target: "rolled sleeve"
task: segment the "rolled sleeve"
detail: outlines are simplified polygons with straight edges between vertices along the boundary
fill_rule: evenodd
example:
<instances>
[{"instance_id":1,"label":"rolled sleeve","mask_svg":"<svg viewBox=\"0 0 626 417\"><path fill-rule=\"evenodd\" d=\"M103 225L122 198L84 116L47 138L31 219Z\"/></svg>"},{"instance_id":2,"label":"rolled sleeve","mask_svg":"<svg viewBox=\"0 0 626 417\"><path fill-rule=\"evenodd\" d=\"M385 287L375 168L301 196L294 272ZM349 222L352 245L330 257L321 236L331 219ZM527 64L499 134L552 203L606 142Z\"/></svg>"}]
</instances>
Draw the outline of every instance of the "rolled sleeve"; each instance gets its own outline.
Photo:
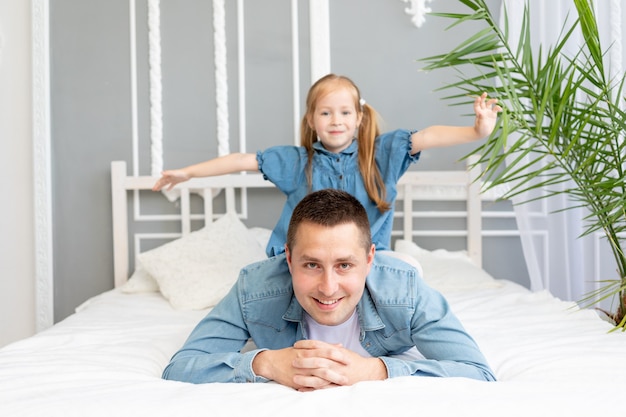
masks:
<instances>
[{"instance_id":1,"label":"rolled sleeve","mask_svg":"<svg viewBox=\"0 0 626 417\"><path fill-rule=\"evenodd\" d=\"M387 372L388 378L393 378L412 375L413 371L408 362L406 361L389 357L379 357L383 362L386 368Z\"/></svg>"},{"instance_id":2,"label":"rolled sleeve","mask_svg":"<svg viewBox=\"0 0 626 417\"><path fill-rule=\"evenodd\" d=\"M243 353L229 353L206 355L181 355L174 357L170 363L164 370L162 377L164 379L188 382L197 384L214 382L231 383L239 383L268 382L268 379L257 375L253 372L252 363L257 354L265 349L260 349Z\"/></svg>"},{"instance_id":3,"label":"rolled sleeve","mask_svg":"<svg viewBox=\"0 0 626 417\"><path fill-rule=\"evenodd\" d=\"M252 364L257 355L261 352L268 349L258 349L256 350L250 351L242 354L238 364L237 365L234 370L235 380L234 382L267 382L270 380L261 376L256 375L253 370Z\"/></svg>"}]
</instances>

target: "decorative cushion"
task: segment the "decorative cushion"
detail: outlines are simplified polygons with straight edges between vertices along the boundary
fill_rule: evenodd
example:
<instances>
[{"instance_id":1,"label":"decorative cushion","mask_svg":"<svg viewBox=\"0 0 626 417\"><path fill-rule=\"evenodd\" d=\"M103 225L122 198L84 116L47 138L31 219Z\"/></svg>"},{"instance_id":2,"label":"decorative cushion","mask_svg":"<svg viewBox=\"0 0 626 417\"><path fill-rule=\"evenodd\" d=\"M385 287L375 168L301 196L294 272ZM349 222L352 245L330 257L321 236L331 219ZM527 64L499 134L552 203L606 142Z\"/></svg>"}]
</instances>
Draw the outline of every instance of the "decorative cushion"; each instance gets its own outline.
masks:
<instances>
[{"instance_id":1,"label":"decorative cushion","mask_svg":"<svg viewBox=\"0 0 626 417\"><path fill-rule=\"evenodd\" d=\"M173 241L138 255L138 262L141 268L136 271L129 283L138 277L137 287L150 288L149 280L144 276L144 271L155 280L162 295L177 309L202 309L214 306L225 296L237 279L240 269L249 264L266 258L264 248L234 213L225 215L206 227Z\"/></svg>"},{"instance_id":2,"label":"decorative cushion","mask_svg":"<svg viewBox=\"0 0 626 417\"><path fill-rule=\"evenodd\" d=\"M478 289L500 287L501 283L496 280L488 273L474 263L465 251L449 251L442 249L431 251L422 248L413 242L405 240L397 240L394 247L395 251L412 256L420 263L423 269L423 278L429 285L440 292L463 291Z\"/></svg>"}]
</instances>

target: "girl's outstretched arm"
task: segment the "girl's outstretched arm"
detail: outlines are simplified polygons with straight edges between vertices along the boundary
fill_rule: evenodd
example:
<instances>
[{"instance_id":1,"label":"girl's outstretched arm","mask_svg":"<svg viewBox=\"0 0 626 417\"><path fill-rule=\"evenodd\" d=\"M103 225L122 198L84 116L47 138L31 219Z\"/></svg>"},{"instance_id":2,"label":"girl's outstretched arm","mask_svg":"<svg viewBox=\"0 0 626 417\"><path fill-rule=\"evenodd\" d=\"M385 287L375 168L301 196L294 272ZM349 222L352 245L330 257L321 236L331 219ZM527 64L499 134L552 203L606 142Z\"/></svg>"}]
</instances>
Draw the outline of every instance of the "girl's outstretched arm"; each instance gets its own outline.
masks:
<instances>
[{"instance_id":1,"label":"girl's outstretched arm","mask_svg":"<svg viewBox=\"0 0 626 417\"><path fill-rule=\"evenodd\" d=\"M484 93L475 99L474 104L474 109L476 116L474 125L462 127L452 126L431 126L414 133L412 136L412 146L411 155L423 150L438 147L443 147L466 143L481 139L491 134L495 126L497 119L497 115L502 109L497 103L497 99L487 99L487 93Z\"/></svg>"},{"instance_id":2,"label":"girl's outstretched arm","mask_svg":"<svg viewBox=\"0 0 626 417\"><path fill-rule=\"evenodd\" d=\"M162 176L154 185L152 189L157 192L165 187L170 190L177 184L195 177L203 177L221 175L245 171L258 171L258 162L254 153L232 153L224 156L219 157L197 164L188 166L182 169L166 170L162 172Z\"/></svg>"}]
</instances>

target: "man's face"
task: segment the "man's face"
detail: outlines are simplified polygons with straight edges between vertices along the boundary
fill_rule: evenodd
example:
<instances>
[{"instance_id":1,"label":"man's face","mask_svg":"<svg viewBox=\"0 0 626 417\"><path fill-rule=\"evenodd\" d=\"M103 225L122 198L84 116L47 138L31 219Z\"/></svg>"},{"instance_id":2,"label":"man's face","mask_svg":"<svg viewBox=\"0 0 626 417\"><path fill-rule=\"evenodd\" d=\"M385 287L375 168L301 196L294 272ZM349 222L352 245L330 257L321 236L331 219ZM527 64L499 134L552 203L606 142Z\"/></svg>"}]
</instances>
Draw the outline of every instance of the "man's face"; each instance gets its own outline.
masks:
<instances>
[{"instance_id":1,"label":"man's face","mask_svg":"<svg viewBox=\"0 0 626 417\"><path fill-rule=\"evenodd\" d=\"M337 325L343 323L352 315L363 293L366 277L370 271L375 249L374 244L366 251L362 244L362 239L357 227L352 223L329 227L303 221L298 228L294 245L291 252L287 247L286 254L292 277L295 296L306 312L317 322L323 325Z\"/></svg>"}]
</instances>

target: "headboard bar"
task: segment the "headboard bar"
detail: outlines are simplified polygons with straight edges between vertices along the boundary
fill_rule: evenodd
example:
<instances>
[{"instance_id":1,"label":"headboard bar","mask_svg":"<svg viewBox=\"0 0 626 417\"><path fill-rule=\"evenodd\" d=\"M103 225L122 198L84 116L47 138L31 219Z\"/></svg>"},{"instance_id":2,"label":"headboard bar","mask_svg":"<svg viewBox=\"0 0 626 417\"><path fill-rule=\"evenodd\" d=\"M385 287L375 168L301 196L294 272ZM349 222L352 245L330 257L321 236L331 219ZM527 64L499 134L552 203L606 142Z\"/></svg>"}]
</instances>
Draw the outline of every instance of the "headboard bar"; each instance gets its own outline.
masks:
<instances>
[{"instance_id":1,"label":"headboard bar","mask_svg":"<svg viewBox=\"0 0 626 417\"><path fill-rule=\"evenodd\" d=\"M478 181L480 173L480 169L476 164L479 158L473 154L468 160L468 167L470 167L467 171L467 187L468 191L467 202L467 231L468 235L467 248L468 254L477 266L482 267L482 214L481 183Z\"/></svg>"},{"instance_id":2,"label":"headboard bar","mask_svg":"<svg viewBox=\"0 0 626 417\"><path fill-rule=\"evenodd\" d=\"M181 231L182 235L186 235L190 233L191 229L190 208L190 193L188 188L180 188L181 214Z\"/></svg>"},{"instance_id":3,"label":"headboard bar","mask_svg":"<svg viewBox=\"0 0 626 417\"><path fill-rule=\"evenodd\" d=\"M467 240L467 249L468 255L478 266L482 266L482 201L494 197L481 194L481 183L477 180L480 174L480 167L476 166L477 157L472 156L468 160L468 171L410 171L404 174L398 184L398 199L402 200L402 213L396 212L396 217L403 218L402 238L406 240L413 240L413 236L465 236ZM462 217L466 219L466 230L460 231L434 231L422 232L414 230L413 218L441 218ZM444 211L440 212L430 211L414 211L413 201L461 201L466 202L466 211Z\"/></svg>"},{"instance_id":4,"label":"headboard bar","mask_svg":"<svg viewBox=\"0 0 626 417\"><path fill-rule=\"evenodd\" d=\"M112 206L113 226L114 264L114 286L117 287L122 285L127 280L129 267L128 260L128 237L127 198L126 161L113 161L111 165Z\"/></svg>"}]
</instances>

